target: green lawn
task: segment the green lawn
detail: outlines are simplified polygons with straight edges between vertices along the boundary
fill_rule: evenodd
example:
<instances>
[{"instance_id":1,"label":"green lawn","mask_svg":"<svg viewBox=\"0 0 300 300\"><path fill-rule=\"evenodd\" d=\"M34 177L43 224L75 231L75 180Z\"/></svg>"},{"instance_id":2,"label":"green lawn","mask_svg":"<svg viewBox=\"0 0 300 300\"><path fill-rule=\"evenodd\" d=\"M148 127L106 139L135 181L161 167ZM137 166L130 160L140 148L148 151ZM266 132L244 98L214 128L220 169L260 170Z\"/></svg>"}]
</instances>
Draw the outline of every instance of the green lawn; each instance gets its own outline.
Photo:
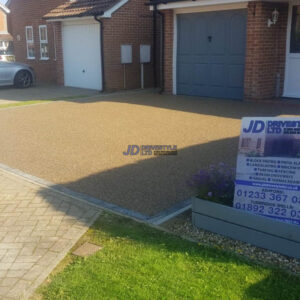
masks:
<instances>
[{"instance_id":1,"label":"green lawn","mask_svg":"<svg viewBox=\"0 0 300 300\"><path fill-rule=\"evenodd\" d=\"M33 100L31 101L25 101L10 103L4 104L0 104L0 109L2 108L6 108L20 106L30 105L39 103L48 102L52 100Z\"/></svg>"},{"instance_id":2,"label":"green lawn","mask_svg":"<svg viewBox=\"0 0 300 300\"><path fill-rule=\"evenodd\" d=\"M216 249L203 246L160 231L128 219L105 213L99 219L82 239L79 243L89 240L104 247L97 254L85 259L69 255L54 272L48 281L38 289L36 296L42 295L44 299L166 299L282 299L300 299L300 278L283 272L254 264L229 253Z\"/></svg>"},{"instance_id":3,"label":"green lawn","mask_svg":"<svg viewBox=\"0 0 300 300\"><path fill-rule=\"evenodd\" d=\"M62 100L60 101L67 100L73 100L89 97L86 95L78 95L76 96L64 97L47 99L41 100L26 100L17 102L2 104L0 104L0 109L3 108L15 107L20 106L24 106L36 104L49 102L53 101L57 101Z\"/></svg>"}]
</instances>

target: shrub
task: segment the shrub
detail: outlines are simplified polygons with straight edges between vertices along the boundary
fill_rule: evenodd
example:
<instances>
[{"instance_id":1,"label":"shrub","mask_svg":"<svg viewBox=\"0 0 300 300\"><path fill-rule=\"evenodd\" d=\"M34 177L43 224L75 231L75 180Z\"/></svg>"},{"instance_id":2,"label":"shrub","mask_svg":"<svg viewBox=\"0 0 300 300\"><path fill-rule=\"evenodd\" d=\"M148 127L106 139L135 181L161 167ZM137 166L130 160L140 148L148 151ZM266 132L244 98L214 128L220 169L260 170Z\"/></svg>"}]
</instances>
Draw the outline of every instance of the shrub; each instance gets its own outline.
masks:
<instances>
[{"instance_id":1,"label":"shrub","mask_svg":"<svg viewBox=\"0 0 300 300\"><path fill-rule=\"evenodd\" d=\"M191 179L188 183L191 187L195 188L197 192L197 197L202 199L211 201L229 206L233 206L234 190L235 186L234 182L235 176L235 169L228 165L223 163L219 163L218 165L212 165L207 169L203 169L196 173Z\"/></svg>"},{"instance_id":2,"label":"shrub","mask_svg":"<svg viewBox=\"0 0 300 300\"><path fill-rule=\"evenodd\" d=\"M261 153L254 151L252 151L245 156L250 157L260 157L263 155Z\"/></svg>"}]
</instances>

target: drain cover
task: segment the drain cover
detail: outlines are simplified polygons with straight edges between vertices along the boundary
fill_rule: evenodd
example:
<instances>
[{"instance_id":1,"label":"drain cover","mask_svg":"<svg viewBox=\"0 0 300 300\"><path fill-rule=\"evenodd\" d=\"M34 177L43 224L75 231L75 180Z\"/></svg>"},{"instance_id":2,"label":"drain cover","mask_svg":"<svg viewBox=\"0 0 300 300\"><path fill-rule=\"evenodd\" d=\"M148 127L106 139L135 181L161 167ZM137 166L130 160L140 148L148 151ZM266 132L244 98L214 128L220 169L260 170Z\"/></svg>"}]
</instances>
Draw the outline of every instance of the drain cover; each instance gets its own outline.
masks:
<instances>
[{"instance_id":1,"label":"drain cover","mask_svg":"<svg viewBox=\"0 0 300 300\"><path fill-rule=\"evenodd\" d=\"M91 255L102 249L102 247L91 243L86 242L78 248L73 252L71 253L77 256L84 257L90 256Z\"/></svg>"}]
</instances>

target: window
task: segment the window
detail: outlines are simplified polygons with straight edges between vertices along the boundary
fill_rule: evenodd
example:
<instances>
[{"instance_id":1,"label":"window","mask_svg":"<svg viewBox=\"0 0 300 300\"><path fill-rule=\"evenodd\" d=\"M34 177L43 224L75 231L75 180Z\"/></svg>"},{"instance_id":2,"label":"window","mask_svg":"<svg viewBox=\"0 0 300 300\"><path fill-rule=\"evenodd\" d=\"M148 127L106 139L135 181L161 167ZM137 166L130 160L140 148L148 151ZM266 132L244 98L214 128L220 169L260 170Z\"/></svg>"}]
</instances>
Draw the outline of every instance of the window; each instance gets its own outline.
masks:
<instances>
[{"instance_id":1,"label":"window","mask_svg":"<svg viewBox=\"0 0 300 300\"><path fill-rule=\"evenodd\" d=\"M252 138L242 138L241 146L242 148L246 148L250 147L251 139Z\"/></svg>"},{"instance_id":2,"label":"window","mask_svg":"<svg viewBox=\"0 0 300 300\"><path fill-rule=\"evenodd\" d=\"M26 36L27 54L27 58L30 59L34 59L35 57L34 40L33 31L33 27L31 26L26 26Z\"/></svg>"},{"instance_id":3,"label":"window","mask_svg":"<svg viewBox=\"0 0 300 300\"><path fill-rule=\"evenodd\" d=\"M290 49L290 53L300 53L300 6L294 6L293 8L292 19L291 36Z\"/></svg>"},{"instance_id":4,"label":"window","mask_svg":"<svg viewBox=\"0 0 300 300\"><path fill-rule=\"evenodd\" d=\"M39 28L40 46L40 58L43 60L49 59L48 44L47 27L46 25L40 25Z\"/></svg>"}]
</instances>

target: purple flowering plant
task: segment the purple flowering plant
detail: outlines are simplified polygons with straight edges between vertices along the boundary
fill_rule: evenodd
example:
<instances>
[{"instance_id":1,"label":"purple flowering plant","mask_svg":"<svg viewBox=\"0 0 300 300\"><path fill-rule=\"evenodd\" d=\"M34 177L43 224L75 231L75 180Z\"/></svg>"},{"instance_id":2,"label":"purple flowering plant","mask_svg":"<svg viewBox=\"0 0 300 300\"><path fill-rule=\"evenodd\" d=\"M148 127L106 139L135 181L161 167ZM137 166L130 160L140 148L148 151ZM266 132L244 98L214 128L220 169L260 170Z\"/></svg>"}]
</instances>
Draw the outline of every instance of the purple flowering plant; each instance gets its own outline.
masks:
<instances>
[{"instance_id":1,"label":"purple flowering plant","mask_svg":"<svg viewBox=\"0 0 300 300\"><path fill-rule=\"evenodd\" d=\"M217 165L210 165L209 168L201 170L194 175L192 177L188 184L195 189L197 193L197 197L202 199L211 201L225 205L229 206L233 206L233 202L235 183L234 185L235 175L235 169L228 165L224 163L220 163Z\"/></svg>"}]
</instances>

